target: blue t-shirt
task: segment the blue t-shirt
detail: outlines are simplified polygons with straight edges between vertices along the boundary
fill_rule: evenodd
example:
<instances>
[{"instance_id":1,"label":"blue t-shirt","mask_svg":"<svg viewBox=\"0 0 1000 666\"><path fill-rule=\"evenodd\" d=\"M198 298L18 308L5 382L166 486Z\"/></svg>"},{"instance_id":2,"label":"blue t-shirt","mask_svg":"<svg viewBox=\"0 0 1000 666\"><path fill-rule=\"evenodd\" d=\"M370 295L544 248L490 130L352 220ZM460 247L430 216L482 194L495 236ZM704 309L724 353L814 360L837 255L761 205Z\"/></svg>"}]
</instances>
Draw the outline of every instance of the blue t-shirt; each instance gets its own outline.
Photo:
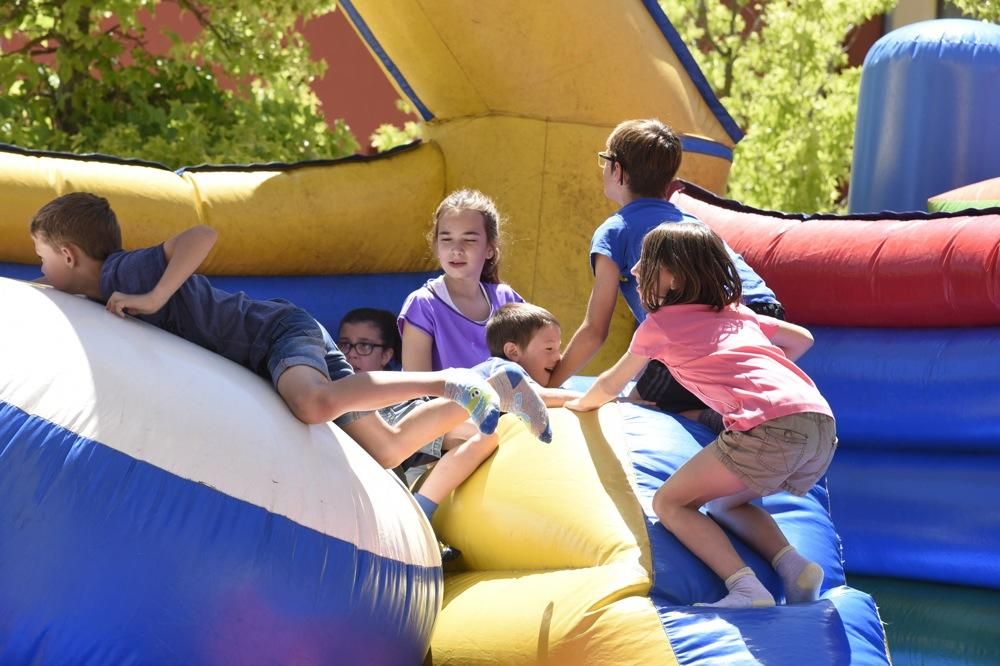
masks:
<instances>
[{"instance_id":1,"label":"blue t-shirt","mask_svg":"<svg viewBox=\"0 0 1000 666\"><path fill-rule=\"evenodd\" d=\"M599 226L593 236L590 253L592 271L595 264L595 253L607 256L617 265L620 275L620 289L637 321L642 322L647 315L640 302L637 279L631 274L631 269L640 259L642 242L647 232L663 223L676 222L701 222L695 217L682 211L672 203L662 199L642 198L630 202ZM745 304L778 302L774 294L743 258L726 244L726 248L735 264L742 282L742 299Z\"/></svg>"},{"instance_id":2,"label":"blue t-shirt","mask_svg":"<svg viewBox=\"0 0 1000 666\"><path fill-rule=\"evenodd\" d=\"M137 317L266 376L266 363L275 326L282 318L300 309L284 300L253 300L243 292L233 294L213 287L205 276L193 274L157 313ZM103 301L107 301L114 291L130 294L145 294L155 287L166 269L167 261L162 244L154 247L132 251L121 251L108 256L103 265L100 280Z\"/></svg>"}]
</instances>

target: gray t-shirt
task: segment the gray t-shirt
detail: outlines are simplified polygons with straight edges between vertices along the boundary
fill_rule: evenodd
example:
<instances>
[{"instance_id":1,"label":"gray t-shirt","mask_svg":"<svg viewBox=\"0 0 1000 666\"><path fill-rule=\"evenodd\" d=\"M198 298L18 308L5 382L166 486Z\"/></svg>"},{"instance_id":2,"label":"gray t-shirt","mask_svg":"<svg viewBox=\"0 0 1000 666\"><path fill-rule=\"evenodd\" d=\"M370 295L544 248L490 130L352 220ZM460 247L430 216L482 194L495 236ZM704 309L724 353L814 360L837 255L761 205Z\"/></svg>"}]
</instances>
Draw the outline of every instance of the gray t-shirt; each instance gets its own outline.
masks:
<instances>
[{"instance_id":1,"label":"gray t-shirt","mask_svg":"<svg viewBox=\"0 0 1000 666\"><path fill-rule=\"evenodd\" d=\"M244 292L231 293L212 287L205 275L193 274L158 312L138 318L221 355L260 374L267 375L267 358L275 325L284 317L299 309L291 303L281 300L257 300L249 298ZM114 291L130 294L145 294L155 287L166 269L167 259L162 245L133 251L120 251L109 256L103 264L100 282L102 299L106 302Z\"/></svg>"}]
</instances>

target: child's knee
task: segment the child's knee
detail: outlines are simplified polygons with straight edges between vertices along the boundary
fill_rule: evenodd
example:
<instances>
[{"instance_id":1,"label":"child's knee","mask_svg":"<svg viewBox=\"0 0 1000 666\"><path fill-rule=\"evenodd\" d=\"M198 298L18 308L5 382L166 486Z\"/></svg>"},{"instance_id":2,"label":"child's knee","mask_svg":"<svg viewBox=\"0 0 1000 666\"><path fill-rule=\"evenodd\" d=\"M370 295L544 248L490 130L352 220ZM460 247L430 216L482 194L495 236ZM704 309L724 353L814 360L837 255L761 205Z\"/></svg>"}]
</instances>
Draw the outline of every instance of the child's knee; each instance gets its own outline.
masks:
<instances>
[{"instance_id":1,"label":"child's knee","mask_svg":"<svg viewBox=\"0 0 1000 666\"><path fill-rule=\"evenodd\" d=\"M341 414L342 410L338 407L336 398L321 387L311 387L298 391L288 395L283 396L292 413L300 420L307 424L318 424L332 420Z\"/></svg>"}]
</instances>

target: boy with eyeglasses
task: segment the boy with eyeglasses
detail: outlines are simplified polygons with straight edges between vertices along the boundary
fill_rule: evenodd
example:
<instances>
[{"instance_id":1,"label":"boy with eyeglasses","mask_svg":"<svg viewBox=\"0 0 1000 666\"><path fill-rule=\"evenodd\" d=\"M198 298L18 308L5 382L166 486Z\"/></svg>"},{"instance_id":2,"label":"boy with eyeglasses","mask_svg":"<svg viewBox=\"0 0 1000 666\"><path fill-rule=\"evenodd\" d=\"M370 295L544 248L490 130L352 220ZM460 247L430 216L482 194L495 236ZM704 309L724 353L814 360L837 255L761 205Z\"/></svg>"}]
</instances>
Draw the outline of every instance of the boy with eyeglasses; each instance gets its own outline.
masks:
<instances>
[{"instance_id":1,"label":"boy with eyeglasses","mask_svg":"<svg viewBox=\"0 0 1000 666\"><path fill-rule=\"evenodd\" d=\"M669 186L681 165L682 151L680 137L669 127L655 118L623 121L609 134L605 150L598 153L598 165L602 169L604 195L622 207L597 228L592 238L590 260L595 279L584 320L570 341L549 382L549 386L557 387L585 366L607 340L619 288L639 324L647 317L640 301L637 282L630 270L639 260L643 238L652 229L664 223L699 220L675 207L668 199ZM652 360L637 382L636 390L639 398L656 404L659 409L695 418L714 429L721 428L721 420L699 399L674 380L664 365ZM758 313L784 320L784 311L774 294L746 262L727 245L727 249L737 268L742 282L744 304Z\"/></svg>"}]
</instances>

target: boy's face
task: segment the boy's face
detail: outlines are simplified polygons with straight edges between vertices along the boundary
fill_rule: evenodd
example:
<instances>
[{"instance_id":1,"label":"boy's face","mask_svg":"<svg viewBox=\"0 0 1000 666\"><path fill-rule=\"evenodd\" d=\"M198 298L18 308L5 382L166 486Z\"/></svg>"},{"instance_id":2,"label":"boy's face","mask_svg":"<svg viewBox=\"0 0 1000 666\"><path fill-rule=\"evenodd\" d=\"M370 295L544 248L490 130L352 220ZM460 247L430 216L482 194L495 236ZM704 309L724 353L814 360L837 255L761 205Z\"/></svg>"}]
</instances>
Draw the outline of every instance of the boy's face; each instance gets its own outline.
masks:
<instances>
[{"instance_id":1,"label":"boy's face","mask_svg":"<svg viewBox=\"0 0 1000 666\"><path fill-rule=\"evenodd\" d=\"M383 370L393 357L393 350L384 346L384 342L379 327L372 323L366 321L362 322L344 323L340 329L340 333L336 342L355 372L366 372ZM366 350L371 346L371 351L367 354L363 355L359 353L359 345Z\"/></svg>"},{"instance_id":2,"label":"boy's face","mask_svg":"<svg viewBox=\"0 0 1000 666\"><path fill-rule=\"evenodd\" d=\"M522 348L515 346L512 352L508 354L511 360L521 365L531 378L540 385L546 386L551 376L553 368L557 365L561 358L560 346L561 342L561 330L559 326L552 324L539 328L526 346Z\"/></svg>"},{"instance_id":3,"label":"boy's face","mask_svg":"<svg viewBox=\"0 0 1000 666\"><path fill-rule=\"evenodd\" d=\"M74 269L76 262L69 247L56 248L40 235L33 235L32 238L34 242L36 255L41 259L41 269L47 284L61 291L74 293L75 277Z\"/></svg>"}]
</instances>

